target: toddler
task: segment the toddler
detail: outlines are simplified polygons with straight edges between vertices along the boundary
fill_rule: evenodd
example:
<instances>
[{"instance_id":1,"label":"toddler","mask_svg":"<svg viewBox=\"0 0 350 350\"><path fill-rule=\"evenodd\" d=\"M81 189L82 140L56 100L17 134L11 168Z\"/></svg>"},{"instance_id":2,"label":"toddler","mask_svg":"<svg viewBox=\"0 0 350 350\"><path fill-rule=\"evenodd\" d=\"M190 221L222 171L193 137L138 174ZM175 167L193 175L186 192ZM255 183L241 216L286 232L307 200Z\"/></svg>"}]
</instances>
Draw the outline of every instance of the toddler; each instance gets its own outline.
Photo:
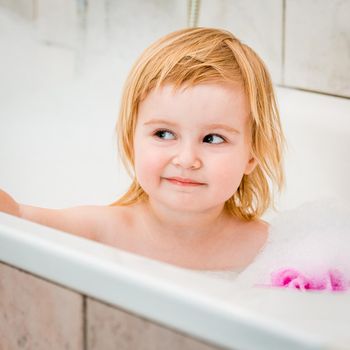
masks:
<instances>
[{"instance_id":1,"label":"toddler","mask_svg":"<svg viewBox=\"0 0 350 350\"><path fill-rule=\"evenodd\" d=\"M151 258L192 270L239 273L255 262L269 240L269 225L261 219L262 214L273 205L273 189L281 190L284 182L282 158L284 140L270 76L264 64L254 51L227 31L209 28L190 28L171 33L160 39L144 51L132 68L124 87L117 127L120 155L133 180L127 192L113 204L104 206L82 206L58 210L35 207L18 203L5 192L0 191L0 210L45 225ZM275 286L279 277L274 270L271 281Z\"/></svg>"}]
</instances>

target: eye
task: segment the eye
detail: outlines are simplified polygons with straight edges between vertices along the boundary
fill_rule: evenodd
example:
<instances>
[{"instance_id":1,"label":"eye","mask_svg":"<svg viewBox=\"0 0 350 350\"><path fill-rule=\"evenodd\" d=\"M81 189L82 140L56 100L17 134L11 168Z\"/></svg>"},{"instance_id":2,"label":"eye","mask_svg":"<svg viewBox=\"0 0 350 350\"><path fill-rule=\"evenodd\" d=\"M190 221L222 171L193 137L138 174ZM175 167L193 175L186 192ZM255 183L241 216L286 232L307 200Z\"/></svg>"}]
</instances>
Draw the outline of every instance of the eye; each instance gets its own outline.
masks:
<instances>
[{"instance_id":1,"label":"eye","mask_svg":"<svg viewBox=\"0 0 350 350\"><path fill-rule=\"evenodd\" d=\"M154 135L161 139L169 140L174 139L174 134L170 131L165 129L161 129L154 132Z\"/></svg>"},{"instance_id":2,"label":"eye","mask_svg":"<svg viewBox=\"0 0 350 350\"><path fill-rule=\"evenodd\" d=\"M205 136L203 141L206 142L214 144L219 144L225 142L225 139L219 135L215 134L210 134Z\"/></svg>"}]
</instances>

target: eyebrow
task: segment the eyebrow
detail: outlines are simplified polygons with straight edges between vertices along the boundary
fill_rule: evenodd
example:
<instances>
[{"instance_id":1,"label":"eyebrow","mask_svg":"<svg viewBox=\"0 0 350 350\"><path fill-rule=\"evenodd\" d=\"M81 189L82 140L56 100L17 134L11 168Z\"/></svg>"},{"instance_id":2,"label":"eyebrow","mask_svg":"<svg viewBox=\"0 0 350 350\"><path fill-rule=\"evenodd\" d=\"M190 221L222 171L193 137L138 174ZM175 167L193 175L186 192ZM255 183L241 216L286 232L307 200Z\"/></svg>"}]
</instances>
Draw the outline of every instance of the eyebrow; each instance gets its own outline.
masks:
<instances>
[{"instance_id":1,"label":"eyebrow","mask_svg":"<svg viewBox=\"0 0 350 350\"><path fill-rule=\"evenodd\" d=\"M222 129L232 133L240 134L240 132L236 129L232 127L225 124L217 123L213 123L215 124L211 124L205 125L205 128L212 129ZM165 124L175 127L178 125L176 123L160 119L152 119L152 120L145 122L144 125L161 124Z\"/></svg>"}]
</instances>

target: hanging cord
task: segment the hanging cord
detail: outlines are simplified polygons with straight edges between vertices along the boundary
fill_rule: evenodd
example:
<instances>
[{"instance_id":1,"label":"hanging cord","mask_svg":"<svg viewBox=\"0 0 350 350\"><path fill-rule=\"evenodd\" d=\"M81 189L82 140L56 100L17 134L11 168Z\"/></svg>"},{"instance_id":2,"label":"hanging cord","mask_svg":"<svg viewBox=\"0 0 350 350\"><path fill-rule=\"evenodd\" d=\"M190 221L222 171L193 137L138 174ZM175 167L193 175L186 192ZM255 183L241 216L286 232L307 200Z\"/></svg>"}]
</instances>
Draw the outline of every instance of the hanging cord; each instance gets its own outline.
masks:
<instances>
[{"instance_id":1,"label":"hanging cord","mask_svg":"<svg viewBox=\"0 0 350 350\"><path fill-rule=\"evenodd\" d=\"M188 27L197 27L198 25L198 21L200 5L200 0L188 0Z\"/></svg>"}]
</instances>

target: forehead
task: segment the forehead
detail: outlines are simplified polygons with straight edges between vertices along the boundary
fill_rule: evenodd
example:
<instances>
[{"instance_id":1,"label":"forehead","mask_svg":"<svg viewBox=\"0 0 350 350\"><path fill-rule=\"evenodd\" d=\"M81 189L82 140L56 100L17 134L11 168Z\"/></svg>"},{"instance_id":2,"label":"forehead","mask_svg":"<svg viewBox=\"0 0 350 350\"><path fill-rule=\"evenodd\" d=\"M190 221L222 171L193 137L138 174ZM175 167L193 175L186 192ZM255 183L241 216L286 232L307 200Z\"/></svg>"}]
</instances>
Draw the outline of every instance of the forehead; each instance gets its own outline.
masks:
<instances>
[{"instance_id":1,"label":"forehead","mask_svg":"<svg viewBox=\"0 0 350 350\"><path fill-rule=\"evenodd\" d=\"M206 83L193 86L183 86L175 90L173 85L169 84L164 85L157 89L151 90L144 100L139 104L138 118L141 122L153 117L162 118L177 119L180 117L197 120L198 121L203 120L213 122L221 121L226 122L234 120L239 123L244 123L248 117L249 113L249 105L243 88L240 84L218 83Z\"/></svg>"}]
</instances>

